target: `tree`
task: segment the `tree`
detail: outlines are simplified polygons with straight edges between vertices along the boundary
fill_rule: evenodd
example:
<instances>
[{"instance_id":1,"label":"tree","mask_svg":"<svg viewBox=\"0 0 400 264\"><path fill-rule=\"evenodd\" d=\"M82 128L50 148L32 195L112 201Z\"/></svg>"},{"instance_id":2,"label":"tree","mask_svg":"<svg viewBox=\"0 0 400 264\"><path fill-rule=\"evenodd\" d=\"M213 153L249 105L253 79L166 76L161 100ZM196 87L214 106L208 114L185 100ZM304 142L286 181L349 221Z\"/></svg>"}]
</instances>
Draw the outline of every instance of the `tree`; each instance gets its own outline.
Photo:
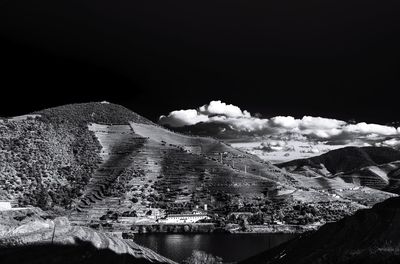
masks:
<instances>
[{"instance_id":1,"label":"tree","mask_svg":"<svg viewBox=\"0 0 400 264\"><path fill-rule=\"evenodd\" d=\"M49 200L50 198L48 192L42 187L44 186L40 186L39 189L39 190L36 194L36 200L37 206L41 208L42 209L47 209L48 207Z\"/></svg>"},{"instance_id":2,"label":"tree","mask_svg":"<svg viewBox=\"0 0 400 264\"><path fill-rule=\"evenodd\" d=\"M215 256L212 255L202 251L194 250L191 256L182 263L189 264L222 264L223 262L222 258Z\"/></svg>"},{"instance_id":3,"label":"tree","mask_svg":"<svg viewBox=\"0 0 400 264\"><path fill-rule=\"evenodd\" d=\"M254 214L251 216L250 216L248 220L250 224L259 225L263 225L264 223L264 214L261 212Z\"/></svg>"}]
</instances>

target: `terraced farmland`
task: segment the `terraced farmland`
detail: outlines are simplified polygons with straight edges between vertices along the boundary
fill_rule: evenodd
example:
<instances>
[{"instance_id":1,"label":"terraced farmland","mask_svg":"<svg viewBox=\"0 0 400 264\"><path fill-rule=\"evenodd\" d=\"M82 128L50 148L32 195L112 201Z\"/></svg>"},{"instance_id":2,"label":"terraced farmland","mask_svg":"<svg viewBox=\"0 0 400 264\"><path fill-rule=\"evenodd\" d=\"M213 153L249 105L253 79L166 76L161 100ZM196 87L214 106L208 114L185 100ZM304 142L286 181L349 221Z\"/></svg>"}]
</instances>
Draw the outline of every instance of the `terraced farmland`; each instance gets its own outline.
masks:
<instances>
[{"instance_id":1,"label":"terraced farmland","mask_svg":"<svg viewBox=\"0 0 400 264\"><path fill-rule=\"evenodd\" d=\"M213 155L219 156L215 150L221 149L225 150L230 148L214 140L194 138L196 142L204 142L199 147L208 151L211 155L195 153L185 148L183 144L177 145L161 140L157 141L152 138L137 134L131 126L121 125L103 125L93 124L89 127L95 134L102 146L101 155L103 162L95 172L87 187L83 196L76 206L76 211L71 214L71 220L78 224L87 224L95 222L105 216L110 210L121 216L126 215L147 216L155 218L162 216L168 207L170 211L177 207L189 209L195 205L209 204L211 208L226 205L233 197L250 198L261 198L270 191L274 191L277 183L266 177L245 172L218 161ZM190 146L194 146L194 142L184 141ZM221 196L228 193L229 199ZM176 137L180 135L169 132ZM238 153L233 148L231 152Z\"/></svg>"},{"instance_id":2,"label":"terraced farmland","mask_svg":"<svg viewBox=\"0 0 400 264\"><path fill-rule=\"evenodd\" d=\"M356 186L339 179L330 179L316 175L310 177L286 172L252 155L233 148L212 138L192 137L175 133L155 125L130 122L129 125L108 125L92 124L88 127L96 136L102 147L100 154L103 162L95 172L70 218L74 224L101 226L106 229L128 231L133 224L153 222L167 213L178 213L207 205L212 212L228 213L229 208L240 208L243 204L261 206L267 200L285 201L289 204L295 201L303 203L318 203L335 202L339 207L362 208L392 196L384 192ZM365 199L373 195L374 199Z\"/></svg>"}]
</instances>

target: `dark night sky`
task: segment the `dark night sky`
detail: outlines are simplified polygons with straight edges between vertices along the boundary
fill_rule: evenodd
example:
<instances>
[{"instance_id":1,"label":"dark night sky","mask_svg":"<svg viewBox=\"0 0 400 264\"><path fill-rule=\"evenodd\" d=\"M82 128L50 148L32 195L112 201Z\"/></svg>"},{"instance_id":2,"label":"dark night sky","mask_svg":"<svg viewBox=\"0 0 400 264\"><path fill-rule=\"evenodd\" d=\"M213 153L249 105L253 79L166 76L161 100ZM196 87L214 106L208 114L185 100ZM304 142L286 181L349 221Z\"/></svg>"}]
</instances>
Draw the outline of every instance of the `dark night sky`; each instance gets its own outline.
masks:
<instances>
[{"instance_id":1,"label":"dark night sky","mask_svg":"<svg viewBox=\"0 0 400 264\"><path fill-rule=\"evenodd\" d=\"M66 103L106 100L123 105L153 120L172 110L196 107L217 99L237 105L253 113L260 112L265 116L288 115L300 117L304 114L382 123L399 120L399 98L395 93L400 87L400 2L395 0L212 0L195 1L191 0L112 0L0 0L0 63L4 66L0 73L2 97L0 116L14 115Z\"/></svg>"}]
</instances>

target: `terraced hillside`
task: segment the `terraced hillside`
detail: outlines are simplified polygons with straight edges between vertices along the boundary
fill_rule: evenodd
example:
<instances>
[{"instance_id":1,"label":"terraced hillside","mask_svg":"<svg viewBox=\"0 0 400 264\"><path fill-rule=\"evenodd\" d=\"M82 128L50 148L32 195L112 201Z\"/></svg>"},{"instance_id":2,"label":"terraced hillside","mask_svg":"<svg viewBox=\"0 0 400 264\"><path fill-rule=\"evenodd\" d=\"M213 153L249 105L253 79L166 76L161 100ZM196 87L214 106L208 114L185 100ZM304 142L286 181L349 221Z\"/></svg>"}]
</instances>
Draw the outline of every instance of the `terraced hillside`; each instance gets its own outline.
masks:
<instances>
[{"instance_id":1,"label":"terraced hillside","mask_svg":"<svg viewBox=\"0 0 400 264\"><path fill-rule=\"evenodd\" d=\"M394 264L400 262L400 253L399 248L400 240L400 230L398 227L400 219L400 198L396 197L375 205L373 208L359 211L352 216L347 217L335 223L327 224L314 233L304 234L298 238L283 244L275 248L248 259L240 263L265 263L276 264L280 263L291 264L306 264L323 263L348 264L353 263L358 264L372 264L379 263Z\"/></svg>"},{"instance_id":2,"label":"terraced hillside","mask_svg":"<svg viewBox=\"0 0 400 264\"><path fill-rule=\"evenodd\" d=\"M287 172L255 156L239 150L212 138L196 137L175 133L159 126L121 106L105 103L90 103L86 104L68 105L36 112L34 116L1 121L2 163L1 180L6 183L0 187L3 197L17 201L21 205L34 205L46 210L53 210L68 216L74 225L83 225L112 230L128 231L133 224L152 223L167 213L182 212L207 205L210 212L226 218L230 212L239 211L261 212L266 215L273 214L271 222L296 223L295 218L303 213L301 208L316 207L303 223L331 221L392 196L388 193L347 183L342 180L323 177L311 177Z\"/></svg>"},{"instance_id":3,"label":"terraced hillside","mask_svg":"<svg viewBox=\"0 0 400 264\"><path fill-rule=\"evenodd\" d=\"M271 173L271 168L262 163L247 162L248 170L252 170L251 164L256 168L259 175L245 172L228 164L228 156L237 155L237 167L244 167L244 161L253 157L240 152L212 139L194 138L176 134L156 126L148 125L149 131L142 131L139 123L131 123L130 126L122 125L109 126L96 124L89 125L90 130L94 132L102 146L101 154L103 158L103 162L95 172L87 187L84 195L78 204L76 212L71 213L71 219L76 223L96 223L96 220L116 217L146 216L154 220L167 212L177 212L193 209L195 205L209 205L210 210L224 207L236 198L261 198L270 191L275 191L280 176L282 181L287 181L284 174L280 175L275 167ZM157 135L167 134L162 139L155 137L154 131ZM226 163L220 161L221 154ZM119 226L118 222L113 224Z\"/></svg>"},{"instance_id":4,"label":"terraced hillside","mask_svg":"<svg viewBox=\"0 0 400 264\"><path fill-rule=\"evenodd\" d=\"M348 147L332 151L319 156L307 159L296 160L276 165L279 167L284 168L288 171L312 177L317 177L322 176L332 178L341 179L346 182L361 186L367 186L372 188L396 193L400 193L400 151L391 148L383 147L365 147L361 148L353 147Z\"/></svg>"},{"instance_id":5,"label":"terraced hillside","mask_svg":"<svg viewBox=\"0 0 400 264\"><path fill-rule=\"evenodd\" d=\"M211 138L193 137L175 133L155 125L131 122L129 126L106 126L92 123L91 127L102 146L103 163L89 185L88 191L81 201L76 211L70 215L74 223L126 231L134 224L152 222L168 213L179 213L207 204L210 211L225 216L234 210L260 210L270 211L269 206L265 206L266 199L280 206L272 212L276 218L291 224L300 212L294 204L311 204L318 209L313 221L331 221L392 196L386 193L367 188L361 188L341 181L322 178L317 179L286 173L269 163ZM119 156L118 161L127 162L117 178L113 173L102 173L116 167L107 165L113 156ZM121 142L125 148L132 145L132 151L118 153L118 146ZM119 141L118 137L123 137L131 140ZM326 203L330 203L328 211L322 208L327 206Z\"/></svg>"},{"instance_id":6,"label":"terraced hillside","mask_svg":"<svg viewBox=\"0 0 400 264\"><path fill-rule=\"evenodd\" d=\"M122 173L129 167L132 162L132 157L144 143L144 139L136 137L129 125L99 125L91 124L89 126L89 130L95 133L100 143L103 147L100 153L102 159L102 163L92 176L85 189L84 193L76 207L77 212L86 212L92 217L100 217L106 213L110 205L103 201L105 197L110 195L111 186L117 181ZM103 210L101 210L99 203L103 202ZM116 207L119 205L115 204L111 207ZM92 206L97 203L96 207ZM119 202L120 198L116 201Z\"/></svg>"}]
</instances>

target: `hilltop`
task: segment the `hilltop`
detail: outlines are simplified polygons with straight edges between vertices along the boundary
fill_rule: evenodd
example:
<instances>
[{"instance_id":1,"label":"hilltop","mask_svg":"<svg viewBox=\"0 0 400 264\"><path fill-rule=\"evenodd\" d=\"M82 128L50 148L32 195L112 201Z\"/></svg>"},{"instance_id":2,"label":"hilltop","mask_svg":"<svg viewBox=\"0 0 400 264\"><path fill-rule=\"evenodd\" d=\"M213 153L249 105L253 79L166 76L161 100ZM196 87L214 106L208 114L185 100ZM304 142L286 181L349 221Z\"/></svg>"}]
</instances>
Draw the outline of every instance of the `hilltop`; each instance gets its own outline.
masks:
<instances>
[{"instance_id":1,"label":"hilltop","mask_svg":"<svg viewBox=\"0 0 400 264\"><path fill-rule=\"evenodd\" d=\"M64 105L35 112L33 114L39 115L39 120L47 123L58 124L68 123L72 125L86 125L89 123L97 123L113 125L124 124L129 124L129 122L143 123L155 125L153 122L122 106L106 102L93 102L91 103L85 103Z\"/></svg>"}]
</instances>

